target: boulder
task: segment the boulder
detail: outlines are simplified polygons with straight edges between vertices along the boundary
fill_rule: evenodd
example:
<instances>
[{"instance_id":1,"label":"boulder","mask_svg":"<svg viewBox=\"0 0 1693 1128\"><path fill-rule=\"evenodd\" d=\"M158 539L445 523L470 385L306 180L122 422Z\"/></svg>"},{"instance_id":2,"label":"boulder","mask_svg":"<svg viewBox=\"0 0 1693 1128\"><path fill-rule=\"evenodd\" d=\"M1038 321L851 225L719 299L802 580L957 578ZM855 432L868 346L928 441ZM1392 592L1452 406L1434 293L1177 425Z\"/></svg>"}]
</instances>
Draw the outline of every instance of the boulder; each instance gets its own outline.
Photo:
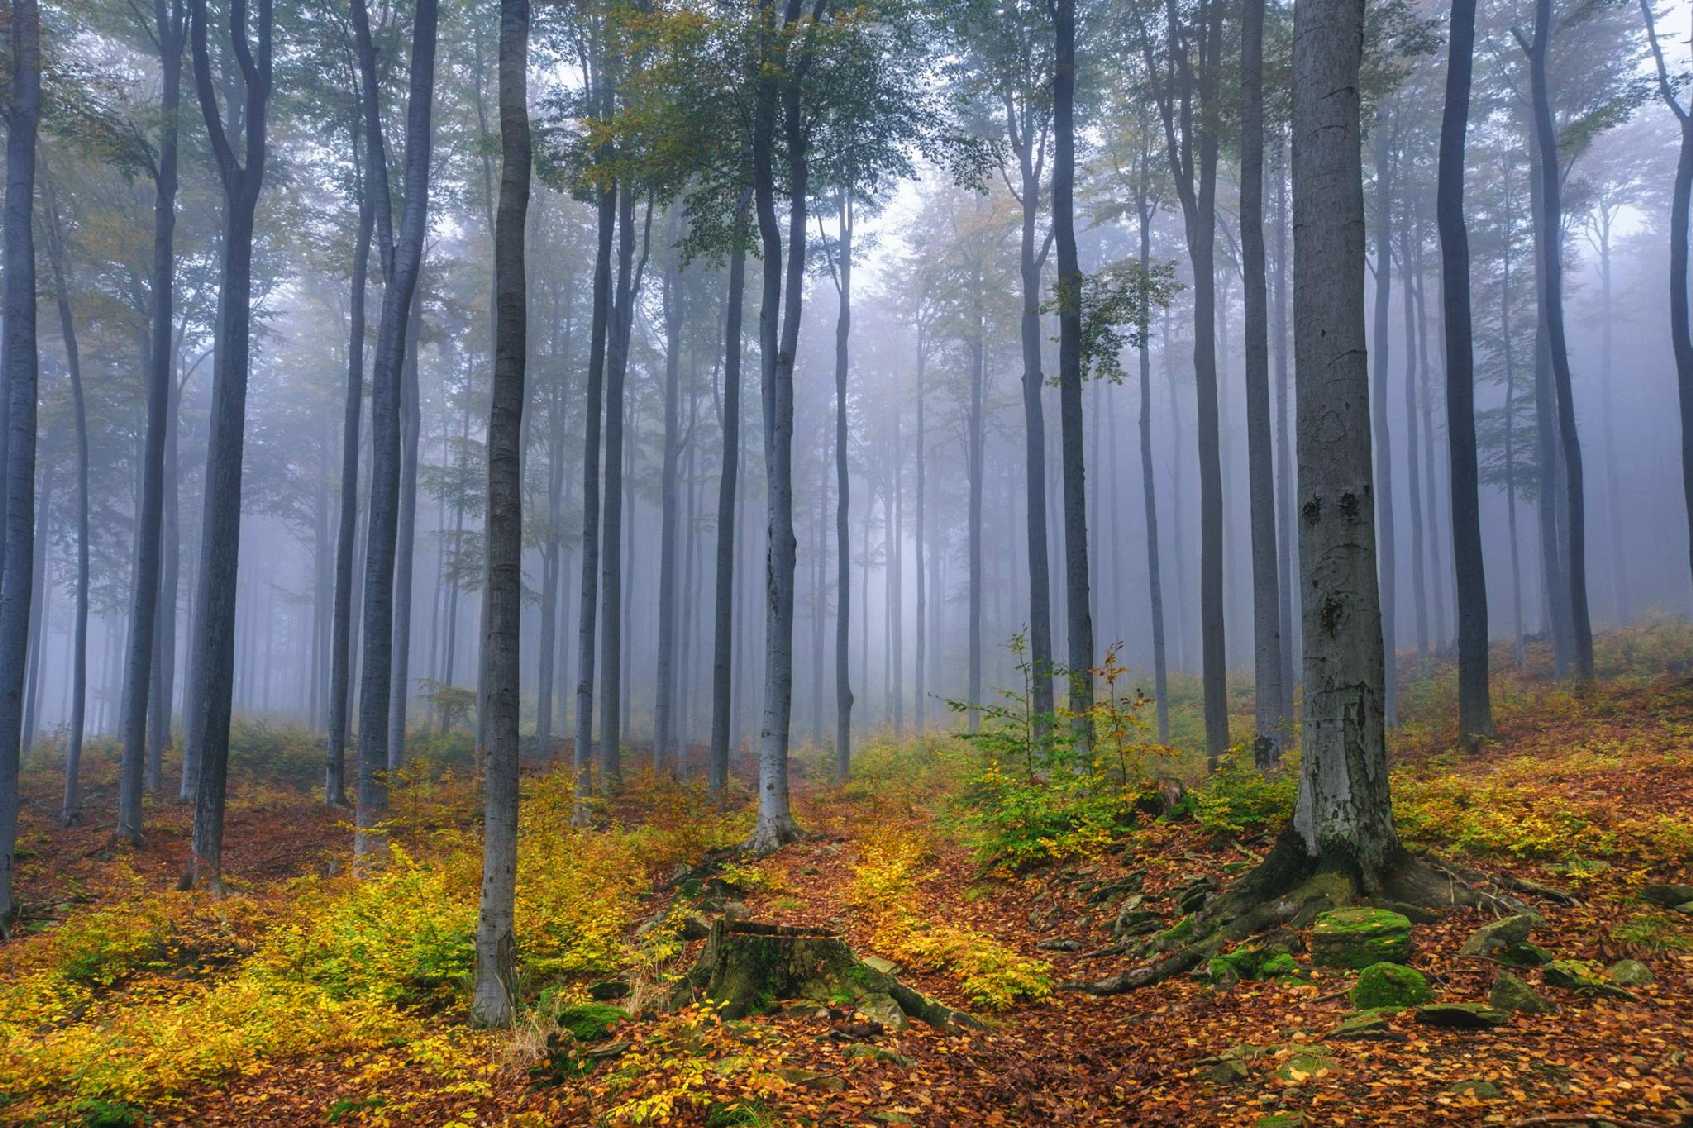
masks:
<instances>
[{"instance_id":1,"label":"boulder","mask_svg":"<svg viewBox=\"0 0 1693 1128\"><path fill-rule=\"evenodd\" d=\"M1424 974L1415 969L1395 963L1381 962L1362 969L1350 995L1353 1005L1361 1010L1381 1008L1402 1009L1428 1002L1433 997Z\"/></svg>"},{"instance_id":2,"label":"boulder","mask_svg":"<svg viewBox=\"0 0 1693 1128\"><path fill-rule=\"evenodd\" d=\"M1112 934L1119 939L1159 931L1162 926L1162 919L1156 913L1126 903L1113 922Z\"/></svg>"},{"instance_id":3,"label":"boulder","mask_svg":"<svg viewBox=\"0 0 1693 1128\"><path fill-rule=\"evenodd\" d=\"M588 992L591 999L601 1002L608 1002L626 997L630 994L632 989L630 984L623 980L611 979L594 983L589 987Z\"/></svg>"},{"instance_id":4,"label":"boulder","mask_svg":"<svg viewBox=\"0 0 1693 1128\"><path fill-rule=\"evenodd\" d=\"M1344 908L1327 911L1318 916L1313 924L1311 946L1313 962L1320 966L1359 969L1381 962L1402 963L1410 956L1412 922L1401 913L1375 908Z\"/></svg>"},{"instance_id":5,"label":"boulder","mask_svg":"<svg viewBox=\"0 0 1693 1128\"><path fill-rule=\"evenodd\" d=\"M1507 1013L1481 1004L1467 1003L1426 1004L1416 1010L1417 1021L1428 1026L1453 1029L1476 1030L1498 1027L1506 1023L1510 1017Z\"/></svg>"},{"instance_id":6,"label":"boulder","mask_svg":"<svg viewBox=\"0 0 1693 1128\"><path fill-rule=\"evenodd\" d=\"M1621 959L1610 965L1606 973L1608 979L1614 984L1624 987L1636 987L1651 984L1655 978L1651 970L1642 962L1631 959Z\"/></svg>"},{"instance_id":7,"label":"boulder","mask_svg":"<svg viewBox=\"0 0 1693 1128\"><path fill-rule=\"evenodd\" d=\"M1338 1068L1332 1057L1319 1047L1304 1047L1297 1050L1276 1069L1276 1075L1283 1081L1297 1083L1335 1073Z\"/></svg>"},{"instance_id":8,"label":"boulder","mask_svg":"<svg viewBox=\"0 0 1693 1128\"><path fill-rule=\"evenodd\" d=\"M1541 967L1553 960L1553 955L1545 949L1528 940L1521 943L1510 945L1498 951L1493 957L1500 962L1511 966L1524 968Z\"/></svg>"},{"instance_id":9,"label":"boulder","mask_svg":"<svg viewBox=\"0 0 1693 1128\"><path fill-rule=\"evenodd\" d=\"M1392 1032L1388 1020L1394 1010L1388 1008L1356 1011L1344 1016L1339 1024L1327 1037L1338 1040L1385 1040L1399 1037Z\"/></svg>"},{"instance_id":10,"label":"boulder","mask_svg":"<svg viewBox=\"0 0 1693 1128\"><path fill-rule=\"evenodd\" d=\"M1642 900L1661 907L1681 909L1686 905L1693 902L1693 885L1673 884L1649 884L1642 888L1639 895Z\"/></svg>"},{"instance_id":11,"label":"boulder","mask_svg":"<svg viewBox=\"0 0 1693 1128\"><path fill-rule=\"evenodd\" d=\"M1230 952L1213 957L1208 964L1208 976L1214 982L1230 983L1239 980L1257 980L1297 974L1300 969L1287 948L1281 945L1242 946Z\"/></svg>"},{"instance_id":12,"label":"boulder","mask_svg":"<svg viewBox=\"0 0 1693 1128\"><path fill-rule=\"evenodd\" d=\"M1548 985L1591 995L1601 995L1631 1000L1635 997L1628 991L1606 980L1602 970L1595 965L1580 960L1565 959L1552 961L1541 970Z\"/></svg>"},{"instance_id":13,"label":"boulder","mask_svg":"<svg viewBox=\"0 0 1693 1128\"><path fill-rule=\"evenodd\" d=\"M1489 1001L1492 1007L1500 1011L1535 1014L1549 1013L1556 1009L1554 1004L1537 992L1519 977L1509 972L1501 972L1495 980L1490 995Z\"/></svg>"},{"instance_id":14,"label":"boulder","mask_svg":"<svg viewBox=\"0 0 1693 1128\"><path fill-rule=\"evenodd\" d=\"M1530 913L1519 913L1500 918L1476 929L1460 948L1460 955L1493 957L1503 950L1526 943L1532 930L1542 922L1537 915Z\"/></svg>"},{"instance_id":15,"label":"boulder","mask_svg":"<svg viewBox=\"0 0 1693 1128\"><path fill-rule=\"evenodd\" d=\"M1500 1100L1504 1094L1498 1085L1489 1080L1464 1080L1452 1083L1449 1087L1450 1091L1461 1096L1468 1096L1480 1101Z\"/></svg>"},{"instance_id":16,"label":"boulder","mask_svg":"<svg viewBox=\"0 0 1693 1128\"><path fill-rule=\"evenodd\" d=\"M1173 890L1171 896L1182 912L1187 913L1197 912L1218 892L1220 885L1215 877L1208 875L1202 875L1182 883Z\"/></svg>"}]
</instances>

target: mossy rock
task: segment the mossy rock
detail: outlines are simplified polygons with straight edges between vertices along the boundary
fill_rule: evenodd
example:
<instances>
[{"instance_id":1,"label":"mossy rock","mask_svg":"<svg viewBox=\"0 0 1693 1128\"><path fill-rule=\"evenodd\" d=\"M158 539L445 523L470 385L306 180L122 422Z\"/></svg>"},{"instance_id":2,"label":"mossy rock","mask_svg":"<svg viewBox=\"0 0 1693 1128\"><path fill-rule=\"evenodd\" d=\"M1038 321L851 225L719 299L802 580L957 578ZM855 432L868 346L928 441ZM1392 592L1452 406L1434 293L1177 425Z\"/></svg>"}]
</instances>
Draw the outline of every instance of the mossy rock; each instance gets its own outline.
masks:
<instances>
[{"instance_id":1,"label":"mossy rock","mask_svg":"<svg viewBox=\"0 0 1693 1128\"><path fill-rule=\"evenodd\" d=\"M1491 991L1489 1001L1492 1007L1500 1011L1533 1014L1550 1013L1556 1009L1554 1004L1536 991L1521 978L1509 972L1501 972L1496 978Z\"/></svg>"},{"instance_id":2,"label":"mossy rock","mask_svg":"<svg viewBox=\"0 0 1693 1128\"><path fill-rule=\"evenodd\" d=\"M1246 1044L1239 1044L1204 1062L1202 1072L1206 1078L1217 1084L1233 1084L1246 1080L1250 1075L1249 1064L1267 1051L1262 1047Z\"/></svg>"},{"instance_id":3,"label":"mossy rock","mask_svg":"<svg viewBox=\"0 0 1693 1128\"><path fill-rule=\"evenodd\" d=\"M1654 973L1643 963L1632 959L1621 959L1610 965L1606 973L1608 979L1614 984L1624 987L1635 987L1648 985L1655 981Z\"/></svg>"},{"instance_id":4,"label":"mossy rock","mask_svg":"<svg viewBox=\"0 0 1693 1128\"><path fill-rule=\"evenodd\" d=\"M1343 1017L1339 1025L1329 1034L1330 1038L1338 1040L1383 1040L1395 1037L1389 1025L1389 1018L1395 1012L1393 1008L1381 1008L1355 1011Z\"/></svg>"},{"instance_id":5,"label":"mossy rock","mask_svg":"<svg viewBox=\"0 0 1693 1128\"><path fill-rule=\"evenodd\" d=\"M1298 1050L1276 1069L1276 1076L1285 1082L1298 1083L1333 1074L1339 1069L1332 1057L1319 1048L1309 1047Z\"/></svg>"},{"instance_id":6,"label":"mossy rock","mask_svg":"<svg viewBox=\"0 0 1693 1128\"><path fill-rule=\"evenodd\" d=\"M1532 930L1543 921L1534 913L1519 913L1500 918L1476 929L1466 940L1460 950L1460 956L1493 956L1505 949L1525 944Z\"/></svg>"},{"instance_id":7,"label":"mossy rock","mask_svg":"<svg viewBox=\"0 0 1693 1128\"><path fill-rule=\"evenodd\" d=\"M1501 1099L1504 1094L1498 1085L1488 1080L1462 1080L1449 1085L1450 1091L1461 1096L1466 1095L1480 1101L1489 1101Z\"/></svg>"},{"instance_id":8,"label":"mossy rock","mask_svg":"<svg viewBox=\"0 0 1693 1128\"><path fill-rule=\"evenodd\" d=\"M1212 958L1208 965L1209 978L1214 982L1229 983L1239 980L1257 980L1296 975L1301 971L1286 945L1244 946Z\"/></svg>"},{"instance_id":9,"label":"mossy rock","mask_svg":"<svg viewBox=\"0 0 1693 1128\"><path fill-rule=\"evenodd\" d=\"M1549 951L1530 941L1505 946L1492 956L1500 962L1514 967L1529 968L1541 967L1551 962L1555 958Z\"/></svg>"},{"instance_id":10,"label":"mossy rock","mask_svg":"<svg viewBox=\"0 0 1693 1128\"><path fill-rule=\"evenodd\" d=\"M1467 1003L1426 1004L1416 1010L1416 1019L1424 1025L1452 1029L1477 1030L1497 1027L1505 1024L1509 1019L1508 1013L1481 1004Z\"/></svg>"},{"instance_id":11,"label":"mossy rock","mask_svg":"<svg viewBox=\"0 0 1693 1128\"><path fill-rule=\"evenodd\" d=\"M1591 995L1602 995L1632 1000L1634 996L1623 988L1606 980L1604 972L1596 965L1580 960L1565 959L1552 961L1541 970L1548 985Z\"/></svg>"},{"instance_id":12,"label":"mossy rock","mask_svg":"<svg viewBox=\"0 0 1693 1128\"><path fill-rule=\"evenodd\" d=\"M1649 903L1667 908L1674 908L1685 911L1684 906L1693 903L1693 885L1673 884L1650 884L1640 889L1640 898Z\"/></svg>"},{"instance_id":13,"label":"mossy rock","mask_svg":"<svg viewBox=\"0 0 1693 1128\"><path fill-rule=\"evenodd\" d=\"M1303 1128L1306 1122L1304 1113L1296 1111L1284 1111L1267 1114L1260 1117L1255 1123L1255 1128Z\"/></svg>"},{"instance_id":14,"label":"mossy rock","mask_svg":"<svg viewBox=\"0 0 1693 1128\"><path fill-rule=\"evenodd\" d=\"M605 1039L617 1022L629 1017L627 1012L621 1008L601 1003L589 1003L570 1006L559 1011L556 1020L560 1028L571 1035L578 1042L596 1042Z\"/></svg>"},{"instance_id":15,"label":"mossy rock","mask_svg":"<svg viewBox=\"0 0 1693 1128\"><path fill-rule=\"evenodd\" d=\"M1411 951L1411 920L1401 913L1379 908L1345 908L1326 911L1316 918L1312 928L1312 959L1319 966L1361 969L1377 963L1404 963Z\"/></svg>"},{"instance_id":16,"label":"mossy rock","mask_svg":"<svg viewBox=\"0 0 1693 1128\"><path fill-rule=\"evenodd\" d=\"M1424 974L1415 969L1397 963L1381 962L1369 966L1362 970L1350 996L1354 1006L1362 1010L1381 1008L1401 1009L1425 1003L1433 997Z\"/></svg>"}]
</instances>

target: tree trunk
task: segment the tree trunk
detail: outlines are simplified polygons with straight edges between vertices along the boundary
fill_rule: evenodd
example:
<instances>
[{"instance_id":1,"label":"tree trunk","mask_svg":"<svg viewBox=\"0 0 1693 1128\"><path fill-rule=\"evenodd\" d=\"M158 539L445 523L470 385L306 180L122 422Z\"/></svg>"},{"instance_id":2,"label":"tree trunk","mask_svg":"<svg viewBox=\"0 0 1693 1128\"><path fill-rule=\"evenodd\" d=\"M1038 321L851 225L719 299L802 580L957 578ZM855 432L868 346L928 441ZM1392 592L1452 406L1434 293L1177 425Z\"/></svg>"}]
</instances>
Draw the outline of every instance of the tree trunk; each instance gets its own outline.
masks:
<instances>
[{"instance_id":1,"label":"tree trunk","mask_svg":"<svg viewBox=\"0 0 1693 1128\"><path fill-rule=\"evenodd\" d=\"M495 223L495 368L488 434L487 552L488 618L485 628L488 724L484 782L484 861L476 940L476 972L471 1017L482 1026L508 1026L515 1016L516 972L514 913L518 804L520 637L522 602L522 491L520 446L525 392L526 333L525 228L530 186L531 156L527 96L529 9L528 0L501 0L499 66L501 161L499 203Z\"/></svg>"},{"instance_id":2,"label":"tree trunk","mask_svg":"<svg viewBox=\"0 0 1693 1128\"><path fill-rule=\"evenodd\" d=\"M208 47L205 0L192 0L190 12L191 48L196 89L224 195L224 221L221 251L219 321L208 448L194 649L200 684L194 746L190 752L199 769L191 857L181 885L186 888L203 878L214 891L222 892L221 860L232 701L242 462L249 364L253 221L265 168L267 114L271 83L271 1L257 0L257 52L249 44L251 33L244 17L226 24L242 74L244 97L240 103L244 142L239 158L228 138L214 88ZM232 1L231 14L245 17L245 9Z\"/></svg>"},{"instance_id":3,"label":"tree trunk","mask_svg":"<svg viewBox=\"0 0 1693 1128\"><path fill-rule=\"evenodd\" d=\"M1445 336L1446 399L1458 623L1459 671L1459 733L1465 742L1491 734L1493 727L1489 689L1488 616L1479 505L1479 477L1474 404L1474 371L1469 248L1463 198L1466 146L1475 35L1476 0L1454 0L1437 182L1437 223L1440 235ZM1510 530L1513 561L1516 553L1513 497ZM1504 335L1509 350L1509 319L1505 318ZM1513 405L1508 387L1507 420Z\"/></svg>"},{"instance_id":4,"label":"tree trunk","mask_svg":"<svg viewBox=\"0 0 1693 1128\"><path fill-rule=\"evenodd\" d=\"M407 323L404 366L401 373L400 420L402 438L394 584L393 659L387 741L387 770L391 773L405 764L408 709L411 693L409 669L410 663L418 474L418 451L420 435L419 340L421 329L421 272Z\"/></svg>"},{"instance_id":5,"label":"tree trunk","mask_svg":"<svg viewBox=\"0 0 1693 1128\"><path fill-rule=\"evenodd\" d=\"M975 314L976 334L969 347L970 379L967 428L968 528L968 652L967 719L968 731L973 734L979 731L983 697L982 671L983 549L982 524L983 511L985 366L986 338L985 316L978 307ZM864 645L869 646L867 629ZM868 553L866 549L866 570L868 566Z\"/></svg>"},{"instance_id":6,"label":"tree trunk","mask_svg":"<svg viewBox=\"0 0 1693 1128\"><path fill-rule=\"evenodd\" d=\"M665 271L661 293L665 336L659 573L658 628L652 766L654 773L676 772L676 723L678 558L679 484L678 479L682 438L680 412L680 369L685 300L677 255Z\"/></svg>"},{"instance_id":7,"label":"tree trunk","mask_svg":"<svg viewBox=\"0 0 1693 1128\"><path fill-rule=\"evenodd\" d=\"M1421 469L1418 460L1423 437L1420 433L1417 396L1419 359L1412 243L1422 235L1408 214L1401 231L1400 271L1402 316L1405 339L1405 396L1406 432L1405 459L1411 541L1411 570L1413 614L1418 655L1426 657L1429 651L1427 580L1425 572L1425 533ZM1430 434L1426 439L1432 447L1435 438ZM1430 512L1434 508L1431 493Z\"/></svg>"},{"instance_id":8,"label":"tree trunk","mask_svg":"<svg viewBox=\"0 0 1693 1128\"><path fill-rule=\"evenodd\" d=\"M1082 393L1081 320L1080 297L1083 279L1078 258L1075 231L1075 10L1074 0L1057 0L1055 7L1054 131L1053 212L1058 267L1059 317L1059 381L1062 448L1066 571L1069 703L1075 747L1082 764L1091 756L1094 651L1089 572Z\"/></svg>"},{"instance_id":9,"label":"tree trunk","mask_svg":"<svg viewBox=\"0 0 1693 1128\"><path fill-rule=\"evenodd\" d=\"M721 800L727 786L734 711L734 603L738 475L740 455L742 336L746 259L745 243L749 198L744 192L738 201L735 216L735 241L730 253L727 302L724 335L724 375L721 424L722 444L717 510L717 532L714 581L712 729L708 777L710 792Z\"/></svg>"},{"instance_id":10,"label":"tree trunk","mask_svg":"<svg viewBox=\"0 0 1693 1128\"><path fill-rule=\"evenodd\" d=\"M915 685L914 708L917 737L921 744L925 734L927 715L927 652L928 642L927 601L928 595L925 568L925 543L926 521L925 507L926 467L925 365L926 357L925 326L919 320L915 385L916 415L914 564L915 580Z\"/></svg>"},{"instance_id":11,"label":"tree trunk","mask_svg":"<svg viewBox=\"0 0 1693 1128\"><path fill-rule=\"evenodd\" d=\"M573 768L578 805L575 820L581 821L585 813L579 801L592 790L593 726L598 598L597 586L600 566L601 441L606 360L610 324L612 247L617 215L617 186L613 183L602 186L598 194L597 239L590 333L590 355L585 380L585 419L582 491L582 557L580 574L576 706L573 746ZM601 114L609 112L610 92L602 67L594 77Z\"/></svg>"},{"instance_id":12,"label":"tree trunk","mask_svg":"<svg viewBox=\"0 0 1693 1128\"><path fill-rule=\"evenodd\" d=\"M41 95L40 15L37 0L13 0L9 22L11 81L7 139L4 238L4 320L0 338L0 367L6 399L4 464L5 471L3 567L0 571L0 748L0 926L8 927L16 912L13 883L19 799L18 784L20 727L33 576L33 517L36 451L38 366L33 219L37 135Z\"/></svg>"},{"instance_id":13,"label":"tree trunk","mask_svg":"<svg viewBox=\"0 0 1693 1128\"><path fill-rule=\"evenodd\" d=\"M1278 501L1280 634L1284 718L1292 720L1297 667L1294 659L1296 632L1294 593L1299 587L1296 574L1297 530L1294 517L1293 451L1295 440L1290 423L1291 387L1290 381L1287 282L1289 251L1287 238L1288 214L1286 147L1278 127L1276 157L1275 271L1271 298L1271 334L1274 342L1277 426L1276 467L1276 493Z\"/></svg>"},{"instance_id":14,"label":"tree trunk","mask_svg":"<svg viewBox=\"0 0 1693 1128\"><path fill-rule=\"evenodd\" d=\"M1263 168L1264 124L1262 57L1264 0L1244 0L1241 63L1241 243L1244 273L1245 325L1245 367L1254 615L1256 737L1253 756L1261 769L1279 764L1289 721L1283 712L1280 586L1276 529L1276 504L1270 409L1267 290L1264 238Z\"/></svg>"},{"instance_id":15,"label":"tree trunk","mask_svg":"<svg viewBox=\"0 0 1693 1128\"><path fill-rule=\"evenodd\" d=\"M839 193L839 246L835 276L838 292L838 312L835 340L835 416L834 455L837 493L835 521L837 545L837 607L835 623L835 694L836 698L835 777L842 782L848 777L851 761L851 713L854 702L850 681L850 481L848 469L848 433L847 388L851 319L852 242L854 223L852 195L844 189Z\"/></svg>"},{"instance_id":16,"label":"tree trunk","mask_svg":"<svg viewBox=\"0 0 1693 1128\"><path fill-rule=\"evenodd\" d=\"M1363 315L1365 232L1359 127L1359 85L1363 8L1350 0L1304 0L1296 10L1294 44L1294 298L1298 409L1301 568L1306 592L1301 779L1293 826L1308 858L1334 863L1368 891L1380 889L1401 855L1389 801L1384 732L1385 669L1374 544L1374 486L1371 479L1369 377Z\"/></svg>"},{"instance_id":17,"label":"tree trunk","mask_svg":"<svg viewBox=\"0 0 1693 1128\"><path fill-rule=\"evenodd\" d=\"M1167 664L1156 489L1152 448L1150 326L1150 308L1141 309L1139 361L1139 444L1143 485L1154 674L1154 699L1158 742L1167 744L1170 739ZM1152 207L1148 197L1149 166L1143 156L1137 183L1137 209L1139 221L1139 262L1144 273L1150 268Z\"/></svg>"},{"instance_id":18,"label":"tree trunk","mask_svg":"<svg viewBox=\"0 0 1693 1128\"><path fill-rule=\"evenodd\" d=\"M635 200L627 185L622 186L618 202L618 260L615 301L611 311L605 380L605 461L601 553L602 636L601 641L601 788L609 793L621 787L621 729L623 717L622 612L623 505L625 425L625 387L635 292L633 273Z\"/></svg>"},{"instance_id":19,"label":"tree trunk","mask_svg":"<svg viewBox=\"0 0 1693 1128\"><path fill-rule=\"evenodd\" d=\"M1374 507L1378 521L1376 541L1380 566L1379 599L1385 683L1383 704L1386 726L1397 725L1396 621L1396 565L1391 436L1388 413L1392 268L1392 243L1394 179L1397 161L1386 112L1379 109L1373 127L1373 147L1375 167L1375 215L1374 324L1371 359L1373 374L1370 402L1374 436L1375 485Z\"/></svg>"}]
</instances>

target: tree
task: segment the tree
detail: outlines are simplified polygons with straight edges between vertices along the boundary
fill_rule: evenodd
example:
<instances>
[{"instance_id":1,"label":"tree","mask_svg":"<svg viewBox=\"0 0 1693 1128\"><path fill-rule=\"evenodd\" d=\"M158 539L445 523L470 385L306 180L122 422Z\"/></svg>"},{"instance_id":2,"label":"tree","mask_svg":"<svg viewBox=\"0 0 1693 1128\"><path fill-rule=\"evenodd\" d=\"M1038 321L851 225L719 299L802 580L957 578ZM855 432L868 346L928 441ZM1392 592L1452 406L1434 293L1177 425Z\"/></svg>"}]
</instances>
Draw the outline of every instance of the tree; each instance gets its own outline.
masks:
<instances>
[{"instance_id":1,"label":"tree","mask_svg":"<svg viewBox=\"0 0 1693 1128\"><path fill-rule=\"evenodd\" d=\"M38 374L33 217L37 137L41 103L40 11L36 0L14 0L10 15L10 102L7 108L7 133L3 268L4 324L0 336L0 388L5 395L4 448L0 455L5 474L3 547L0 551L0 727L0 928L8 928L16 912L13 883L19 801L18 778L23 697L33 584L33 534Z\"/></svg>"},{"instance_id":2,"label":"tree","mask_svg":"<svg viewBox=\"0 0 1693 1128\"><path fill-rule=\"evenodd\" d=\"M394 579L402 453L401 413L408 334L427 227L438 0L418 0L415 9L405 148L404 205L397 242L393 233L386 150L383 140L374 50L364 0L353 0L354 27L363 85L367 153L385 285L372 383L372 474L363 601L358 778L355 853L367 853L378 845L378 825L387 805L386 783L393 663Z\"/></svg>"},{"instance_id":3,"label":"tree","mask_svg":"<svg viewBox=\"0 0 1693 1128\"><path fill-rule=\"evenodd\" d=\"M1479 477L1475 417L1469 244L1464 212L1464 176L1475 32L1475 0L1455 0L1452 8L1444 110L1441 128L1436 214L1441 246L1442 293L1445 328L1446 402L1451 484L1454 556L1457 585L1459 665L1459 734L1468 744L1493 732L1488 672L1488 613L1479 508Z\"/></svg>"},{"instance_id":4,"label":"tree","mask_svg":"<svg viewBox=\"0 0 1693 1128\"><path fill-rule=\"evenodd\" d=\"M1684 493L1690 534L1690 551L1693 551L1693 316L1690 312L1689 271L1689 226L1693 219L1693 111L1682 104L1664 60L1656 29L1650 0L1639 0L1657 75L1659 95L1675 116L1679 126L1678 157L1672 192L1669 228L1669 266L1670 331L1677 373L1680 411Z\"/></svg>"},{"instance_id":5,"label":"tree","mask_svg":"<svg viewBox=\"0 0 1693 1128\"><path fill-rule=\"evenodd\" d=\"M1378 526L1381 627L1385 667L1383 704L1387 726L1397 725L1396 617L1397 599L1394 502L1389 416L1390 324L1392 268L1393 201L1397 168L1398 123L1385 106L1379 107L1372 126L1375 173L1375 198L1374 317L1370 361L1373 373L1370 401L1374 436L1375 480L1381 484L1375 502Z\"/></svg>"},{"instance_id":6,"label":"tree","mask_svg":"<svg viewBox=\"0 0 1693 1128\"><path fill-rule=\"evenodd\" d=\"M1241 234L1245 303L1245 365L1254 610L1255 700L1257 735L1254 746L1255 761L1266 768L1279 762L1290 718L1284 710L1290 696L1282 683L1280 581L1277 556L1275 484L1270 416L1267 286L1265 265L1263 179L1264 122L1263 73L1264 0L1243 0L1241 55ZM1162 633L1161 621L1154 628Z\"/></svg>"},{"instance_id":7,"label":"tree","mask_svg":"<svg viewBox=\"0 0 1693 1128\"><path fill-rule=\"evenodd\" d=\"M471 1013L474 1021L483 1026L508 1026L514 1017L516 990L514 911L518 809L519 638L522 606L522 490L520 453L527 344L524 234L530 187L531 148L527 98L529 0L501 0L499 49L500 192L495 228L495 374L489 427L487 572L489 613L486 627L488 736L484 784L484 860L476 940L476 979Z\"/></svg>"},{"instance_id":8,"label":"tree","mask_svg":"<svg viewBox=\"0 0 1693 1128\"><path fill-rule=\"evenodd\" d=\"M234 675L234 650L242 462L249 364L254 216L265 172L268 106L272 77L272 0L257 0L256 28L250 27L246 0L230 0L226 26L244 92L239 107L244 142L239 156L225 127L208 46L206 0L190 0L190 44L196 90L224 197L217 349L214 365L212 415L208 449L197 611L193 641L198 682L193 706L201 712L188 752L199 765L191 858L181 884L185 889L203 878L214 891L222 893L222 843Z\"/></svg>"}]
</instances>

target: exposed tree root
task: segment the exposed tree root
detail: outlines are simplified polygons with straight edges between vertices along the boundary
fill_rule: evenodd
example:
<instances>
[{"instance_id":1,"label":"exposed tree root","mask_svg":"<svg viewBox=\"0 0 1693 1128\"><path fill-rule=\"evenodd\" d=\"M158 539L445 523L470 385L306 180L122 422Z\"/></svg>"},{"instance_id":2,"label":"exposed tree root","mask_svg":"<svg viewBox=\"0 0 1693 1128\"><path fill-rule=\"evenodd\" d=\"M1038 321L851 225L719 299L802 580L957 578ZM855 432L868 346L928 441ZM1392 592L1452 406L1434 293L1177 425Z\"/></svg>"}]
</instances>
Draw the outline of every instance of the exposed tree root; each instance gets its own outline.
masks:
<instances>
[{"instance_id":1,"label":"exposed tree root","mask_svg":"<svg viewBox=\"0 0 1693 1128\"><path fill-rule=\"evenodd\" d=\"M768 821L760 819L752 834L743 845L743 849L753 857L761 858L776 853L785 845L801 840L805 834L791 818L785 818L779 821Z\"/></svg>"},{"instance_id":2,"label":"exposed tree root","mask_svg":"<svg viewBox=\"0 0 1693 1128\"><path fill-rule=\"evenodd\" d=\"M1476 905L1500 913L1529 911L1524 903L1506 891L1506 881L1402 851L1387 872L1365 878L1351 858L1311 858L1292 829L1285 830L1261 863L1192 917L1190 924L1153 935L1140 950L1141 966L1099 980L1068 982L1061 988L1103 995L1128 992L1182 974L1218 952L1224 945L1281 925L1304 926L1325 910L1351 904L1368 904L1389 908L1426 923L1453 908ZM1527 891L1553 897L1555 892L1535 887Z\"/></svg>"}]
</instances>

